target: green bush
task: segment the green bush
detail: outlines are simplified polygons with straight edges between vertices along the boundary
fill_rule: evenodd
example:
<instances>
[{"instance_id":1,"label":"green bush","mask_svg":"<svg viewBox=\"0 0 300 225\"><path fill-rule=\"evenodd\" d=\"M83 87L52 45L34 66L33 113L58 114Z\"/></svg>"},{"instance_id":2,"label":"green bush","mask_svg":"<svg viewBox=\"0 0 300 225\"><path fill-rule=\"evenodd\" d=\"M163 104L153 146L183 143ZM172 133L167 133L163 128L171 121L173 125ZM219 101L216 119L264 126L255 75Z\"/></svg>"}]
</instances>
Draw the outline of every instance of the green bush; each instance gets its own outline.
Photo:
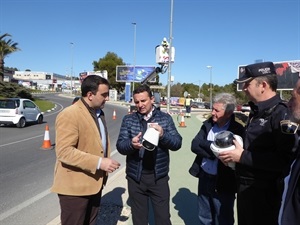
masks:
<instances>
[{"instance_id":1,"label":"green bush","mask_svg":"<svg viewBox=\"0 0 300 225\"><path fill-rule=\"evenodd\" d=\"M34 99L29 89L27 89L24 87L16 83L6 82L1 82L0 80L0 97L5 98L15 98L13 97L25 98L29 99L34 100Z\"/></svg>"}]
</instances>

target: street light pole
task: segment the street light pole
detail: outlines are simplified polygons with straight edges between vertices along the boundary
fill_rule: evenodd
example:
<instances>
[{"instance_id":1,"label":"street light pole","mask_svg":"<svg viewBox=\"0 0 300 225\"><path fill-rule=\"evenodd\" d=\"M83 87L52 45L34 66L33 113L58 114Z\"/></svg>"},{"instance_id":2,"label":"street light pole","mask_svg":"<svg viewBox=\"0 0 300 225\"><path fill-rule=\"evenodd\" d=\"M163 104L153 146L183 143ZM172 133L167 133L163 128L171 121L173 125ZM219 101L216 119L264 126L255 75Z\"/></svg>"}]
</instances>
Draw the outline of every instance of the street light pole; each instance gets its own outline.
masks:
<instances>
[{"instance_id":1,"label":"street light pole","mask_svg":"<svg viewBox=\"0 0 300 225\"><path fill-rule=\"evenodd\" d=\"M70 42L71 46L71 81L70 79L71 83L71 95L73 95L73 84L72 80L73 72L73 49L74 43L72 42Z\"/></svg>"},{"instance_id":2,"label":"street light pole","mask_svg":"<svg viewBox=\"0 0 300 225\"><path fill-rule=\"evenodd\" d=\"M131 24L134 25L134 63L133 67L134 65L133 72L133 79L132 92L131 97L132 95L132 103L133 101L133 94L135 83L135 72L136 68L135 70L136 66L136 23L134 22Z\"/></svg>"},{"instance_id":3,"label":"street light pole","mask_svg":"<svg viewBox=\"0 0 300 225\"><path fill-rule=\"evenodd\" d=\"M210 71L210 89L209 87L210 91L210 109L212 109L212 66L207 66L207 67Z\"/></svg>"},{"instance_id":4,"label":"street light pole","mask_svg":"<svg viewBox=\"0 0 300 225\"><path fill-rule=\"evenodd\" d=\"M172 36L173 18L173 0L171 0L171 4L170 21L170 30L169 47L169 54L168 71L168 81L167 96L168 100L167 101L167 113L170 113L170 98L171 80L171 65L172 47L172 41L173 37Z\"/></svg>"},{"instance_id":5,"label":"street light pole","mask_svg":"<svg viewBox=\"0 0 300 225\"><path fill-rule=\"evenodd\" d=\"M201 80L199 80L199 95L198 93L199 97L199 102L201 99L201 89L200 84L201 86Z\"/></svg>"}]
</instances>

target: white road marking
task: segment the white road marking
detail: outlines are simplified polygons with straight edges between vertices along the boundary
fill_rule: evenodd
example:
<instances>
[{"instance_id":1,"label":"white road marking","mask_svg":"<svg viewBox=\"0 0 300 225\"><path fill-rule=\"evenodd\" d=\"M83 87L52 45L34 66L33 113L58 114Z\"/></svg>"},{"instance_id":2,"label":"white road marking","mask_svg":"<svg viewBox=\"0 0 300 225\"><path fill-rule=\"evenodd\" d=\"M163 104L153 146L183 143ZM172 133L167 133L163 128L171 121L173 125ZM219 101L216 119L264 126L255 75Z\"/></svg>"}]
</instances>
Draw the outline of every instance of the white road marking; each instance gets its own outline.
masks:
<instances>
[{"instance_id":1,"label":"white road marking","mask_svg":"<svg viewBox=\"0 0 300 225\"><path fill-rule=\"evenodd\" d=\"M1 221L12 215L21 210L27 207L37 201L43 198L52 192L50 192L50 189L49 189L45 191L41 193L40 193L33 197L14 207L1 214L0 215L0 221Z\"/></svg>"}]
</instances>

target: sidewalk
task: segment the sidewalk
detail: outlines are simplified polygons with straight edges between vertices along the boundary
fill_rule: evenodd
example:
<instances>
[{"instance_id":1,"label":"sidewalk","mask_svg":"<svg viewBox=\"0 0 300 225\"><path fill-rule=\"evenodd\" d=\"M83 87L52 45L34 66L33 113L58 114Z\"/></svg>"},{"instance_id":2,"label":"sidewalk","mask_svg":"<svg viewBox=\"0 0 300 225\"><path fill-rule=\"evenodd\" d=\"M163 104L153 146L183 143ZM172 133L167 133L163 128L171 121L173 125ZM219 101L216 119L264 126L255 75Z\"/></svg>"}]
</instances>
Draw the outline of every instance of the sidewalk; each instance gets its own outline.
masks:
<instances>
[{"instance_id":1,"label":"sidewalk","mask_svg":"<svg viewBox=\"0 0 300 225\"><path fill-rule=\"evenodd\" d=\"M197 224L197 188L198 180L190 175L188 171L196 155L190 150L192 140L199 130L202 124L205 119L203 113L193 112L191 118L185 118L186 127L179 127L179 123L177 121L177 115L173 115L173 118L179 132L183 138L182 148L175 152L170 151L170 182L170 201L171 221L173 225L193 225ZM103 211L100 213L99 224L112 225L132 225L130 206L128 204L127 181L125 177L125 167L109 178L106 186L103 191L101 206ZM58 216L56 219L46 225L60 225L59 218ZM153 218L150 212L150 225L154 224Z\"/></svg>"}]
</instances>

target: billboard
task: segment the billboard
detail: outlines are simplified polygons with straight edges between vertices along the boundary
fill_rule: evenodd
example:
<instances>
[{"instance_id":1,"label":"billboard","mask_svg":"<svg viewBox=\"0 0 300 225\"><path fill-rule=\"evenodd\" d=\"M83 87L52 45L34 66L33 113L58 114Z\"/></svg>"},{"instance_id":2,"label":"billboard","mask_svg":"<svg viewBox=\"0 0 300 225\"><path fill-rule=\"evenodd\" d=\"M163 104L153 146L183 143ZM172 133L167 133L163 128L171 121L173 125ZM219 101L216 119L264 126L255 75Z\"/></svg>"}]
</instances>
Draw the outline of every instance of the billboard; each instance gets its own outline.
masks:
<instances>
[{"instance_id":1,"label":"billboard","mask_svg":"<svg viewBox=\"0 0 300 225\"><path fill-rule=\"evenodd\" d=\"M123 66L117 66L116 69L116 81L119 82L140 82L142 81L152 74L155 70L155 66L127 66L121 65ZM156 78L155 77L148 82L156 82Z\"/></svg>"},{"instance_id":2,"label":"billboard","mask_svg":"<svg viewBox=\"0 0 300 225\"><path fill-rule=\"evenodd\" d=\"M294 87L299 77L300 73L300 60L292 60L294 61L289 61L273 62L275 66L277 75L278 77L278 83L277 90L292 90ZM242 76L244 74L246 65L242 65L238 66L238 78ZM238 83L237 88L238 91L242 91L243 85L244 84L239 84Z\"/></svg>"},{"instance_id":3,"label":"billboard","mask_svg":"<svg viewBox=\"0 0 300 225\"><path fill-rule=\"evenodd\" d=\"M108 74L107 70L104 70L100 71L95 71L83 72L79 73L80 84L81 82L82 84L82 82L87 76L92 75L97 75L102 77L106 79L108 79Z\"/></svg>"}]
</instances>

